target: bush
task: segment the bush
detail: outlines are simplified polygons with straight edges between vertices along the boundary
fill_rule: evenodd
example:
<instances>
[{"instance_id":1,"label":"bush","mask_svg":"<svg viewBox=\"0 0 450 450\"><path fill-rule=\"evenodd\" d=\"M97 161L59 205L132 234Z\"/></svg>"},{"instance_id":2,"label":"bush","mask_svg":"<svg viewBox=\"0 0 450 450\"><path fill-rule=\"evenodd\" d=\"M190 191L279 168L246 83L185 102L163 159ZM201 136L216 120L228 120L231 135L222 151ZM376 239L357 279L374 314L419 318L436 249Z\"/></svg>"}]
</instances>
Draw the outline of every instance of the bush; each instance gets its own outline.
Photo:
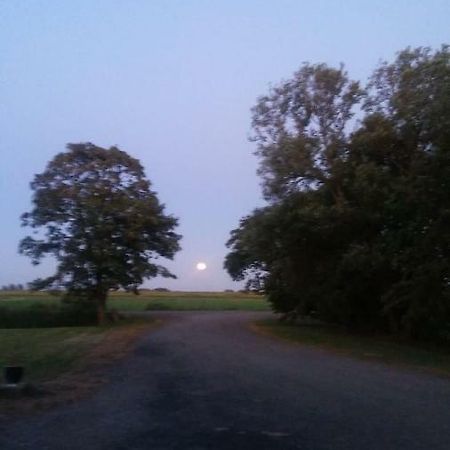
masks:
<instances>
[{"instance_id":1,"label":"bush","mask_svg":"<svg viewBox=\"0 0 450 450\"><path fill-rule=\"evenodd\" d=\"M26 309L15 309L11 307L0 308L0 328L38 328L59 327L82 326L96 325L96 318L95 309L91 308L82 308L78 305L72 304L64 304L60 306L41 304L37 303Z\"/></svg>"}]
</instances>

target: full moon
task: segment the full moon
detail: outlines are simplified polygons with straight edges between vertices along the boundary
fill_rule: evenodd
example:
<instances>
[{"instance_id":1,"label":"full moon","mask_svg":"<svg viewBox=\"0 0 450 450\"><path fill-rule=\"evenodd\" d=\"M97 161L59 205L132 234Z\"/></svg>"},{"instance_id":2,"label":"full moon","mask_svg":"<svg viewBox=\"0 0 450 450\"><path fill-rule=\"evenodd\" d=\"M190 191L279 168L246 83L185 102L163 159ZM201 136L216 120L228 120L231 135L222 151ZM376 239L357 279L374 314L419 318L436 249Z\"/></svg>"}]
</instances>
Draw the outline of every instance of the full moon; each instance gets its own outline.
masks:
<instances>
[{"instance_id":1,"label":"full moon","mask_svg":"<svg viewBox=\"0 0 450 450\"><path fill-rule=\"evenodd\" d=\"M198 262L196 265L197 270L202 271L206 269L207 267L207 265L203 262Z\"/></svg>"}]
</instances>

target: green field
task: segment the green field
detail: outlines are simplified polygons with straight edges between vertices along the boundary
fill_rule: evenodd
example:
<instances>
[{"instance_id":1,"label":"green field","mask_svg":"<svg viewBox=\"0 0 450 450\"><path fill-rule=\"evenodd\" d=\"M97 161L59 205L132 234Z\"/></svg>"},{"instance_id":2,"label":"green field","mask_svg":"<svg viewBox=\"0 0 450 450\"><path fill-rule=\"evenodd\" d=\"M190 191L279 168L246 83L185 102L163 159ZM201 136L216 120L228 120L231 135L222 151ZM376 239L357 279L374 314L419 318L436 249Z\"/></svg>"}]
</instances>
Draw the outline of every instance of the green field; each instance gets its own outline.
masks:
<instances>
[{"instance_id":1,"label":"green field","mask_svg":"<svg viewBox=\"0 0 450 450\"><path fill-rule=\"evenodd\" d=\"M270 306L263 296L253 294L241 293L189 292L159 292L144 290L138 295L120 292L111 293L108 302L108 308L123 311L168 310L179 310L194 311L203 310L207 311L222 310L263 311L270 310ZM58 304L60 297L45 293L11 292L0 293L0 307L10 307L16 309L25 309L36 303L53 304Z\"/></svg>"},{"instance_id":2,"label":"green field","mask_svg":"<svg viewBox=\"0 0 450 450\"><path fill-rule=\"evenodd\" d=\"M351 334L338 327L321 324L288 324L273 320L266 320L255 323L255 328L260 332L296 343L328 350L340 354L361 359L373 360L387 364L392 364L410 367L416 369L422 369L435 372L450 377L450 349L442 345L428 344L420 344L416 342L407 342L391 336Z\"/></svg>"}]
</instances>

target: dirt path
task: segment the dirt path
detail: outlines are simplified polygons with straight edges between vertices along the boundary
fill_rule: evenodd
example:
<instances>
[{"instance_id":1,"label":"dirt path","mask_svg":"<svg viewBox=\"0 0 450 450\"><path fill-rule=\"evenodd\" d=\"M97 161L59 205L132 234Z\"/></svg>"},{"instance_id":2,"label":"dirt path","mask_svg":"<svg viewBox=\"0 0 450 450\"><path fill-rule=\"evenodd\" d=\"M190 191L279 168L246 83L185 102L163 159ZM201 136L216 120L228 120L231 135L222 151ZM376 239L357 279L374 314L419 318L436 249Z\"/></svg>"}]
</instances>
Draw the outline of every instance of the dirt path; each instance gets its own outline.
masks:
<instances>
[{"instance_id":1,"label":"dirt path","mask_svg":"<svg viewBox=\"0 0 450 450\"><path fill-rule=\"evenodd\" d=\"M111 370L111 383L103 386L94 397L19 421L5 422L0 425L0 446L1 450L36 449L66 450L79 449L215 449L358 449L448 449L450 440L450 381L338 356L320 350L295 346L255 334L248 327L248 322L267 313L186 313L160 313L167 323L141 340L133 355Z\"/></svg>"}]
</instances>

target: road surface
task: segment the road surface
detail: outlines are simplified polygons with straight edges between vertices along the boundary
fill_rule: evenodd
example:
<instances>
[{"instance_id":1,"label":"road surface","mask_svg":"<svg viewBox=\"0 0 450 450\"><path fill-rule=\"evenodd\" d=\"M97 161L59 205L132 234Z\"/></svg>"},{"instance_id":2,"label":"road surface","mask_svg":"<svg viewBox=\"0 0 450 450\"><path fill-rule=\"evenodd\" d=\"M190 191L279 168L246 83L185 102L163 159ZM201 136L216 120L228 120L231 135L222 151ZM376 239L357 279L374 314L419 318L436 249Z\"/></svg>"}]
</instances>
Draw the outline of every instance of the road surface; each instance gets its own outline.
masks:
<instances>
[{"instance_id":1,"label":"road surface","mask_svg":"<svg viewBox=\"0 0 450 450\"><path fill-rule=\"evenodd\" d=\"M5 450L33 449L42 450L87 450L234 449L352 449L359 450L382 449L450 449L450 380L335 355L326 351L291 344L254 333L247 324L268 313L218 312L181 312L177 313L158 313L167 323L142 339L131 356L110 370L111 380L90 398L19 420L0 424L0 449Z\"/></svg>"}]
</instances>

